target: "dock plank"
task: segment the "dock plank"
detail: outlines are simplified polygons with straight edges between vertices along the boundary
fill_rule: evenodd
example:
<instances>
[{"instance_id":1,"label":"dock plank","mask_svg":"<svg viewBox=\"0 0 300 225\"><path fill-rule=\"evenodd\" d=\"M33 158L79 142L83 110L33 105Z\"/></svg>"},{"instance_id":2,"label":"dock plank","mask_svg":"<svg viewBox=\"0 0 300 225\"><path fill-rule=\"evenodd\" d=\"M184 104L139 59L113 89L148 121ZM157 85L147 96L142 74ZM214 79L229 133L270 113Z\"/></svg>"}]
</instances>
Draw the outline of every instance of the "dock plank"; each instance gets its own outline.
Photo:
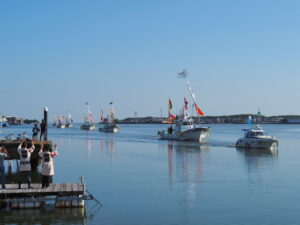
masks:
<instances>
[{"instance_id":1,"label":"dock plank","mask_svg":"<svg viewBox=\"0 0 300 225\"><path fill-rule=\"evenodd\" d=\"M18 185L16 184L8 184L6 185L7 189L0 189L0 193L1 195L5 195L9 198L21 196L26 196L47 195L54 195L65 194L72 195L83 194L83 191L82 184L76 183L61 183L59 184L52 184L47 188L43 189L41 188L41 184L33 184L31 185L35 188L29 189L27 187L27 183L25 186L25 184L21 186L21 189L18 189Z\"/></svg>"}]
</instances>

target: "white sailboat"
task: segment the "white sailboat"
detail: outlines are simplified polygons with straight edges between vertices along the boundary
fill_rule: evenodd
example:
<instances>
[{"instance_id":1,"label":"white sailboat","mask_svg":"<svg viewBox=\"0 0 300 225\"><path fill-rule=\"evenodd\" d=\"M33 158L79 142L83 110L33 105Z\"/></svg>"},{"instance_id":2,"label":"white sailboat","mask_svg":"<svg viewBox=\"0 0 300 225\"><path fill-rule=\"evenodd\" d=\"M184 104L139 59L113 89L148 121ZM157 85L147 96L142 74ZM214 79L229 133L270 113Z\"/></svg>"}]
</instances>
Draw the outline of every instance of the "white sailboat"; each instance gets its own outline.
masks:
<instances>
[{"instance_id":1,"label":"white sailboat","mask_svg":"<svg viewBox=\"0 0 300 225\"><path fill-rule=\"evenodd\" d=\"M93 117L90 109L89 106L88 102L86 102L86 104L88 112L89 117L88 119L85 115L84 118L84 120L82 125L81 125L80 129L85 130L95 130L96 128L93 122Z\"/></svg>"},{"instance_id":2,"label":"white sailboat","mask_svg":"<svg viewBox=\"0 0 300 225\"><path fill-rule=\"evenodd\" d=\"M115 120L113 103L111 101L110 103L111 107L110 111L110 115L107 118L107 120L104 119L103 111L101 109L101 122L99 124L99 130L100 132L104 132L117 133L118 132L120 128L119 126L115 124Z\"/></svg>"},{"instance_id":3,"label":"white sailboat","mask_svg":"<svg viewBox=\"0 0 300 225\"><path fill-rule=\"evenodd\" d=\"M171 124L173 119L175 119L175 128L171 125L167 130L159 131L158 134L161 139L171 140L186 141L198 141L201 143L205 143L209 137L210 131L210 127L203 127L195 123L192 117L189 116L187 112L188 103L186 99L184 101L185 105L180 116L175 117L171 112L172 107L172 103L169 98L169 123ZM186 79L187 73L184 69L182 72L177 75L181 78L184 78L186 82L188 89L193 101L193 107L195 108L196 112L199 116L204 116L204 114L199 107L196 102L195 95L193 91L190 86L189 82Z\"/></svg>"}]
</instances>

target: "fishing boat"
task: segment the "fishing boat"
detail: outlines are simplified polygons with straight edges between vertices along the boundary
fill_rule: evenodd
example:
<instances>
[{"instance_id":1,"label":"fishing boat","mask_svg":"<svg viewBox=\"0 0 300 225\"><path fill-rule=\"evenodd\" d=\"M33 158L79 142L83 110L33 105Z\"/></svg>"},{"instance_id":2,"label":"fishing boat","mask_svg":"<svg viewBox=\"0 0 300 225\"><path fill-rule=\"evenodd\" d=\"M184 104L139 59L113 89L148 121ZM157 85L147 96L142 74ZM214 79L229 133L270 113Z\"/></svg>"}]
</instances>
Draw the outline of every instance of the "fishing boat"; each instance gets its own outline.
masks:
<instances>
[{"instance_id":1,"label":"fishing boat","mask_svg":"<svg viewBox=\"0 0 300 225\"><path fill-rule=\"evenodd\" d=\"M64 117L62 116L58 118L56 128L64 129L66 126L64 122Z\"/></svg>"},{"instance_id":2,"label":"fishing boat","mask_svg":"<svg viewBox=\"0 0 300 225\"><path fill-rule=\"evenodd\" d=\"M170 140L187 141L197 141L201 143L205 143L207 140L209 136L210 132L210 128L208 127L203 127L196 124L195 124L193 120L191 119L178 118L175 123L175 127L173 130L173 125L169 126L167 130L159 131L158 132L160 139Z\"/></svg>"},{"instance_id":3,"label":"fishing boat","mask_svg":"<svg viewBox=\"0 0 300 225\"><path fill-rule=\"evenodd\" d=\"M255 127L251 127L251 118L249 115L248 122L248 128L241 130L244 132L243 137L237 140L236 145L237 148L256 149L276 149L278 146L278 141L276 137L266 134L264 130L260 127L262 126L256 125Z\"/></svg>"},{"instance_id":4,"label":"fishing boat","mask_svg":"<svg viewBox=\"0 0 300 225\"><path fill-rule=\"evenodd\" d=\"M71 128L73 125L73 121L71 115L71 113L69 113L67 119L66 117L66 122L65 127L67 128Z\"/></svg>"},{"instance_id":5,"label":"fishing boat","mask_svg":"<svg viewBox=\"0 0 300 225\"><path fill-rule=\"evenodd\" d=\"M85 130L95 130L96 128L96 127L93 122L93 118L88 102L86 102L86 104L88 112L89 117L88 119L85 115L83 118L83 123L80 127L80 129Z\"/></svg>"},{"instance_id":6,"label":"fishing boat","mask_svg":"<svg viewBox=\"0 0 300 225\"><path fill-rule=\"evenodd\" d=\"M101 122L99 124L99 131L102 132L116 133L118 132L120 128L119 126L115 124L115 118L113 104L114 103L110 102L111 107L109 115L105 121L104 116L102 109L101 112Z\"/></svg>"},{"instance_id":7,"label":"fishing boat","mask_svg":"<svg viewBox=\"0 0 300 225\"><path fill-rule=\"evenodd\" d=\"M171 99L169 99L168 110L168 118L169 116L168 122L170 125L167 130L158 131L158 135L160 139L170 140L187 141L196 141L202 143L206 142L210 134L210 127L203 127L198 124L196 124L192 117L188 113L188 102L186 98L184 98L184 106L181 115L175 117L171 112L172 108L172 104ZM185 70L178 74L178 76L185 79L188 89L193 101L193 106L195 109L198 116L203 116L205 115L196 103L195 94L186 78L187 74ZM172 121L175 120L175 128L173 128Z\"/></svg>"}]
</instances>

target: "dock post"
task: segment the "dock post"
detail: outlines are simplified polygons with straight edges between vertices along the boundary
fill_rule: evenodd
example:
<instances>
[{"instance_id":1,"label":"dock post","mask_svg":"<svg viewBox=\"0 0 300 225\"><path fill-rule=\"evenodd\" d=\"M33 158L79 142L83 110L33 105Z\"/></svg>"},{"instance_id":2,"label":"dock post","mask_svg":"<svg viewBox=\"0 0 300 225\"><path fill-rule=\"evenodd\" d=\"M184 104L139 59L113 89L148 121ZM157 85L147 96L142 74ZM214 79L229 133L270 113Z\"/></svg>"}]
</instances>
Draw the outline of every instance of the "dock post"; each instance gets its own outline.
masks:
<instances>
[{"instance_id":1,"label":"dock post","mask_svg":"<svg viewBox=\"0 0 300 225\"><path fill-rule=\"evenodd\" d=\"M44 140L47 141L48 137L47 133L48 135L48 109L46 106L44 109L44 118L45 124L46 128L45 126Z\"/></svg>"}]
</instances>

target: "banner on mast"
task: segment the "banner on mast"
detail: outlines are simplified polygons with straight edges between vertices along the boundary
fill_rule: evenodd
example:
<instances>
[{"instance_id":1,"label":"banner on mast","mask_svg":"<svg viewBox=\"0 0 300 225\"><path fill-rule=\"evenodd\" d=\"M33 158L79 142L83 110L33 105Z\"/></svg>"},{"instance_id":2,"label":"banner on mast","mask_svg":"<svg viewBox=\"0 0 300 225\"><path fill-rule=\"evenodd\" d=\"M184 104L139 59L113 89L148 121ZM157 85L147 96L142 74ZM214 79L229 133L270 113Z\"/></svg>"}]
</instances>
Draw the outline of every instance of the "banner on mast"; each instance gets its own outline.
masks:
<instances>
[{"instance_id":1,"label":"banner on mast","mask_svg":"<svg viewBox=\"0 0 300 225\"><path fill-rule=\"evenodd\" d=\"M205 115L196 103L195 102L195 107L197 114L201 116L205 116Z\"/></svg>"}]
</instances>

